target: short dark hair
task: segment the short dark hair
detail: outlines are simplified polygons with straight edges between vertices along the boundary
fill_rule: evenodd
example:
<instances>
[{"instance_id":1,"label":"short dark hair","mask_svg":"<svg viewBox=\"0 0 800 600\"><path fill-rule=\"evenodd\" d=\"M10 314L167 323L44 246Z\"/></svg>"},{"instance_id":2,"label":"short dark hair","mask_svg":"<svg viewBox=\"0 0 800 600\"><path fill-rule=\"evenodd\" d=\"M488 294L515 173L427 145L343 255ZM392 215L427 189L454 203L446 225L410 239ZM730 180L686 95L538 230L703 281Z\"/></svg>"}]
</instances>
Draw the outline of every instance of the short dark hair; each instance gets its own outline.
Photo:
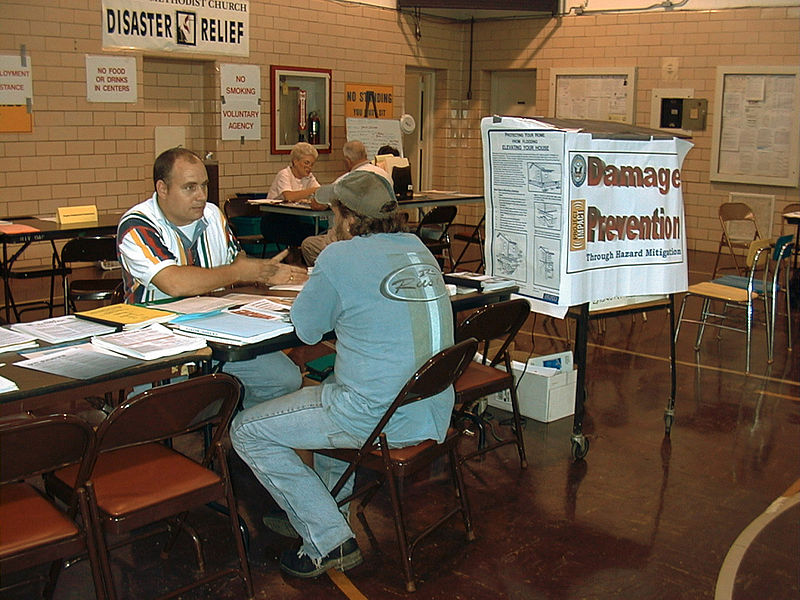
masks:
<instances>
[{"instance_id":1,"label":"short dark hair","mask_svg":"<svg viewBox=\"0 0 800 600\"><path fill-rule=\"evenodd\" d=\"M384 145L379 148L376 154L379 155L385 155L387 154L396 156L400 156L399 150L391 145Z\"/></svg>"},{"instance_id":2,"label":"short dark hair","mask_svg":"<svg viewBox=\"0 0 800 600\"><path fill-rule=\"evenodd\" d=\"M191 163L196 161L203 162L201 157L194 152L186 148L180 147L175 147L162 152L155 160L153 168L153 176L154 190L158 181L162 180L169 184L169 177L175 162L179 159L184 159Z\"/></svg>"},{"instance_id":3,"label":"short dark hair","mask_svg":"<svg viewBox=\"0 0 800 600\"><path fill-rule=\"evenodd\" d=\"M342 218L345 219L352 217L350 228L350 234L354 236L364 236L379 233L402 233L407 231L407 216L403 213L393 211L383 218L375 218L362 215L352 210L346 206L337 199L333 199L330 204L337 208Z\"/></svg>"}]
</instances>

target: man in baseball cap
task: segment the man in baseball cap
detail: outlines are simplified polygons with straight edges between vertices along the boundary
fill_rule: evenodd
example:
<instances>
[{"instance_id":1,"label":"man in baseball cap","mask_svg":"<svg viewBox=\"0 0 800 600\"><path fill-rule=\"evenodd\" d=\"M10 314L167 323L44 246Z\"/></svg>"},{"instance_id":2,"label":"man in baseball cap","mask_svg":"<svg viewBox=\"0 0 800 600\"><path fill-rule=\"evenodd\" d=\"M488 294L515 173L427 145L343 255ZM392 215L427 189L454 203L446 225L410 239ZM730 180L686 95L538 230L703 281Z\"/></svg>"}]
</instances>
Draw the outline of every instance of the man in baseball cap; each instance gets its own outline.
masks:
<instances>
[{"instance_id":1,"label":"man in baseball cap","mask_svg":"<svg viewBox=\"0 0 800 600\"><path fill-rule=\"evenodd\" d=\"M291 318L298 336L305 344L316 344L333 329L337 340L334 372L320 386L310 386L240 413L231 424L232 445L284 512L267 514L262 521L272 530L283 535L302 537L300 552L290 548L281 555L280 568L289 575L306 578L315 577L333 567L343 571L362 563L361 553L348 520L348 507L339 508L329 491L344 472L347 463L315 454L313 469L303 463L294 449L359 448L412 374L434 354L453 344L453 321L449 298L436 260L417 236L404 232L404 222L391 185L383 176L367 171L356 171L317 191L317 201L332 206L338 238L321 252L311 275L291 308ZM441 442L445 437L452 409L453 393L451 388L436 396L399 408L384 430L392 446L401 447L432 439ZM352 493L352 478L340 492L339 499Z\"/></svg>"}]
</instances>

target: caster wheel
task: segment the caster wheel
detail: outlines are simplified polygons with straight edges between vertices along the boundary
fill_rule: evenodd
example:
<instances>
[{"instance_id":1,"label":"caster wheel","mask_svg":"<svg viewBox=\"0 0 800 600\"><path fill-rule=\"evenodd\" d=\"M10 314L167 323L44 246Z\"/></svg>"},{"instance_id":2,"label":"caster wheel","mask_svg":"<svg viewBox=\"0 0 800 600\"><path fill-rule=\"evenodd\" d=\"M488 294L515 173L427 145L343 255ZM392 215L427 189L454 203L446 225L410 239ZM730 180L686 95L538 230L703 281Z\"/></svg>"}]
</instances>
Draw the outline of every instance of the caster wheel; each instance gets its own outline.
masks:
<instances>
[{"instance_id":1,"label":"caster wheel","mask_svg":"<svg viewBox=\"0 0 800 600\"><path fill-rule=\"evenodd\" d=\"M670 412L666 412L664 416L665 428L665 435L669 436L671 432L671 428L674 422L674 415Z\"/></svg>"},{"instance_id":2,"label":"caster wheel","mask_svg":"<svg viewBox=\"0 0 800 600\"><path fill-rule=\"evenodd\" d=\"M589 440L581 435L580 439L573 439L572 444L572 454L573 460L579 460L584 458L588 452L589 448Z\"/></svg>"}]
</instances>

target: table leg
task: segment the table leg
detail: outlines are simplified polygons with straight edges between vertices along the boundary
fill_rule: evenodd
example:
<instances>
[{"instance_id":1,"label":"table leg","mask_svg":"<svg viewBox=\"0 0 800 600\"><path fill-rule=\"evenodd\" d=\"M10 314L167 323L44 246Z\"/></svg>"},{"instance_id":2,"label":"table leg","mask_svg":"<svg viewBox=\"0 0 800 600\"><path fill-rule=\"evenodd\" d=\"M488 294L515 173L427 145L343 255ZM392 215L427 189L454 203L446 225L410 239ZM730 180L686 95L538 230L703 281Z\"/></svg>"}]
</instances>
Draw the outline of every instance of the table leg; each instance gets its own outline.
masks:
<instances>
[{"instance_id":1,"label":"table leg","mask_svg":"<svg viewBox=\"0 0 800 600\"><path fill-rule=\"evenodd\" d=\"M579 460L585 457L589 448L589 442L582 432L582 427L585 411L586 389L586 375L589 317L589 304L585 303L580 306L576 322L575 342L574 347L575 363L578 369L576 386L575 407L573 422L573 429L571 437L571 447L573 460Z\"/></svg>"},{"instance_id":2,"label":"table leg","mask_svg":"<svg viewBox=\"0 0 800 600\"><path fill-rule=\"evenodd\" d=\"M675 338L674 302L675 294L669 294L669 306L667 310L669 323L670 349L670 364L671 390L664 416L665 426L665 436L669 436L674 419L674 408L676 393L676 361Z\"/></svg>"}]
</instances>

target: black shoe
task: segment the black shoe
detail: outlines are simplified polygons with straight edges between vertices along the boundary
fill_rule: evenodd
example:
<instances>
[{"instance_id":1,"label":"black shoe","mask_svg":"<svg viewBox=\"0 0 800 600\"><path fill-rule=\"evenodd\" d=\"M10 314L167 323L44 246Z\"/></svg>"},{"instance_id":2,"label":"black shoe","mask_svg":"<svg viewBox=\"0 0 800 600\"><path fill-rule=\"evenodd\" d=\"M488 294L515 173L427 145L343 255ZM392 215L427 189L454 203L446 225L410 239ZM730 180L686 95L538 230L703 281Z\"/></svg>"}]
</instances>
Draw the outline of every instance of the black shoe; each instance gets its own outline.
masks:
<instances>
[{"instance_id":1,"label":"black shoe","mask_svg":"<svg viewBox=\"0 0 800 600\"><path fill-rule=\"evenodd\" d=\"M282 536L299 540L300 536L290 522L286 513L281 510L275 510L266 514L261 518L264 525L272 531Z\"/></svg>"},{"instance_id":2,"label":"black shoe","mask_svg":"<svg viewBox=\"0 0 800 600\"><path fill-rule=\"evenodd\" d=\"M350 538L321 559L315 560L300 552L293 550L287 550L282 553L280 559L280 566L281 570L291 575L302 578L314 578L324 573L331 568L335 568L341 571L345 571L361 564L363 560L361 553L355 538Z\"/></svg>"}]
</instances>

